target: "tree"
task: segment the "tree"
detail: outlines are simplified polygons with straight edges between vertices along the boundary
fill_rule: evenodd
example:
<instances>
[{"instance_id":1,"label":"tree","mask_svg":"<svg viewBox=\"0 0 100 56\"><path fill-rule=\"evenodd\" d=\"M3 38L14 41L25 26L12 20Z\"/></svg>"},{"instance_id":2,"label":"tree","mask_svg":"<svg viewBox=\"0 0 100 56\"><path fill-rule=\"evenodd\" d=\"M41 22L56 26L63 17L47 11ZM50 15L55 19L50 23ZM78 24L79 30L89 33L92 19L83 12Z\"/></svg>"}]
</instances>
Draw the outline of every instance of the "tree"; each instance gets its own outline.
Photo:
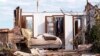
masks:
<instances>
[{"instance_id":1,"label":"tree","mask_svg":"<svg viewBox=\"0 0 100 56\"><path fill-rule=\"evenodd\" d=\"M88 41L90 41L88 42L93 44L91 51L93 52L100 53L100 25L97 25L93 26L93 27L90 32Z\"/></svg>"}]
</instances>

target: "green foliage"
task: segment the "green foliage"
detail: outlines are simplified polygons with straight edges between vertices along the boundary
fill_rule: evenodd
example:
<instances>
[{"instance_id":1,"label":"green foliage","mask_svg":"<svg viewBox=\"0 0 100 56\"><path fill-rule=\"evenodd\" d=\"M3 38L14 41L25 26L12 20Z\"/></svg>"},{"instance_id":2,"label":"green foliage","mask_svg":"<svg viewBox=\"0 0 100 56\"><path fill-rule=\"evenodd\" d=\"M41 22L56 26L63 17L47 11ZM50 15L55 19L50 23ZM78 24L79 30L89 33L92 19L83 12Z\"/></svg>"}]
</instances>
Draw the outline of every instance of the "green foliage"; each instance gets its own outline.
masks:
<instances>
[{"instance_id":1,"label":"green foliage","mask_svg":"<svg viewBox=\"0 0 100 56\"><path fill-rule=\"evenodd\" d=\"M92 50L91 51L93 52L100 53L100 25L97 25L93 26L93 27L90 32L89 37L89 41L88 39L89 43L93 43Z\"/></svg>"}]
</instances>

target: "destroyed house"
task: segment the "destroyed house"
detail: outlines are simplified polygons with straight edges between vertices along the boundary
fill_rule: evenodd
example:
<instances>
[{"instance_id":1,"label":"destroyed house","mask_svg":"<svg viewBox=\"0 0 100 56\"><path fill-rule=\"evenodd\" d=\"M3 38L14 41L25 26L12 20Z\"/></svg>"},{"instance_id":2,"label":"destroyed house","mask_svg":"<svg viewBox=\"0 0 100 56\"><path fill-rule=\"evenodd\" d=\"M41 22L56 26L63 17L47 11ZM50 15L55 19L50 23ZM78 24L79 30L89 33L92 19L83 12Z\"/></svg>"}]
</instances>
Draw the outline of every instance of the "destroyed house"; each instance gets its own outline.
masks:
<instances>
[{"instance_id":1,"label":"destroyed house","mask_svg":"<svg viewBox=\"0 0 100 56\"><path fill-rule=\"evenodd\" d=\"M31 30L32 31L32 35L33 37L37 37L38 35L46 33L57 36L58 37L61 39L63 48L65 48L67 50L74 50L75 48L74 39L80 36L78 33L80 33L82 29L86 27L86 20L85 13L69 13L65 12L65 14L64 14L60 12L37 12L39 13L35 12L30 12L32 13L28 12L23 12L21 8L19 7L17 7L14 11L15 22L14 23L15 26L18 26L22 28L26 28ZM59 24L60 26L60 27L58 26Z\"/></svg>"}]
</instances>

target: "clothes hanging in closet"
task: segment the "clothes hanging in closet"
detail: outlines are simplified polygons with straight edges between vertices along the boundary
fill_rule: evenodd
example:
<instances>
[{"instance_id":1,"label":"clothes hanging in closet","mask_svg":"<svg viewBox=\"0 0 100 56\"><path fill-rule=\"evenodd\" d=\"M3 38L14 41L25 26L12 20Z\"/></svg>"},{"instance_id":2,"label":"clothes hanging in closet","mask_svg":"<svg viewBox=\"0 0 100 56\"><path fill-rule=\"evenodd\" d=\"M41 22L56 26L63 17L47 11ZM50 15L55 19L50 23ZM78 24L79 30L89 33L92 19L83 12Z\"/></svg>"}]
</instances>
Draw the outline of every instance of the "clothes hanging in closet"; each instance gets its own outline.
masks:
<instances>
[{"instance_id":1,"label":"clothes hanging in closet","mask_svg":"<svg viewBox=\"0 0 100 56\"><path fill-rule=\"evenodd\" d=\"M62 18L58 18L55 24L55 32L57 36L62 33L63 33L63 19Z\"/></svg>"}]
</instances>

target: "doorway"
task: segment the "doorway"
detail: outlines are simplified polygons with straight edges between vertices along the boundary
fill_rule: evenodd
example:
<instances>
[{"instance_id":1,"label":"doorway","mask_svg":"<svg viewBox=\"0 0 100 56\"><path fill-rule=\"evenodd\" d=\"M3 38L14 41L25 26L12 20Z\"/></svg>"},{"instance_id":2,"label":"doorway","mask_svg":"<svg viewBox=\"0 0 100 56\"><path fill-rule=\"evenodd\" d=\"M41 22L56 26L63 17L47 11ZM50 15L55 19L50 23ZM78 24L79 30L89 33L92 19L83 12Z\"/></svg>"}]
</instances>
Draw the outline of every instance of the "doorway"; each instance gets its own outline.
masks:
<instances>
[{"instance_id":1,"label":"doorway","mask_svg":"<svg viewBox=\"0 0 100 56\"><path fill-rule=\"evenodd\" d=\"M34 22L33 15L23 15L22 17L21 24L21 28L23 28L30 29L32 32L32 36L34 36Z\"/></svg>"},{"instance_id":2,"label":"doorway","mask_svg":"<svg viewBox=\"0 0 100 56\"><path fill-rule=\"evenodd\" d=\"M81 21L79 16L73 16L73 34L74 44L73 49L77 49L79 44L81 43L80 30L81 32Z\"/></svg>"}]
</instances>

